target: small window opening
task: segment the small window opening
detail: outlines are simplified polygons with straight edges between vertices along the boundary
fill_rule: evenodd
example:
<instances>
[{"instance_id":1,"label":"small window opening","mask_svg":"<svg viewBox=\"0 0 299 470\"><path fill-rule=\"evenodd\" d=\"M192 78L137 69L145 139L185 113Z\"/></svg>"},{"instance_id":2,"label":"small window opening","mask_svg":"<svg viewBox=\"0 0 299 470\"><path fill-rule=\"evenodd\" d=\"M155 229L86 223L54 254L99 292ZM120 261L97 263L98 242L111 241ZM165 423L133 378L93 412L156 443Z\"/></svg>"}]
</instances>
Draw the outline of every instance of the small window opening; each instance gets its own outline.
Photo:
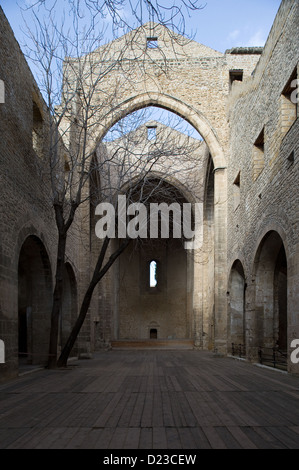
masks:
<instances>
[{"instance_id":1,"label":"small window opening","mask_svg":"<svg viewBox=\"0 0 299 470\"><path fill-rule=\"evenodd\" d=\"M147 49L157 49L158 47L158 38L156 37L148 37L147 40Z\"/></svg>"},{"instance_id":2,"label":"small window opening","mask_svg":"<svg viewBox=\"0 0 299 470\"><path fill-rule=\"evenodd\" d=\"M255 142L255 146L259 148L260 150L264 151L264 127L261 132Z\"/></svg>"},{"instance_id":3,"label":"small window opening","mask_svg":"<svg viewBox=\"0 0 299 470\"><path fill-rule=\"evenodd\" d=\"M153 261L150 262L150 287L152 288L157 286L157 262L153 260Z\"/></svg>"},{"instance_id":4,"label":"small window opening","mask_svg":"<svg viewBox=\"0 0 299 470\"><path fill-rule=\"evenodd\" d=\"M264 128L263 128L259 135L254 144L253 153L253 180L255 181L261 173L263 170L265 165L264 156L264 144L265 140L264 133Z\"/></svg>"},{"instance_id":5,"label":"small window opening","mask_svg":"<svg viewBox=\"0 0 299 470\"><path fill-rule=\"evenodd\" d=\"M295 155L294 150L293 150L288 157L288 161L291 163L294 163L295 157Z\"/></svg>"},{"instance_id":6,"label":"small window opening","mask_svg":"<svg viewBox=\"0 0 299 470\"><path fill-rule=\"evenodd\" d=\"M296 90L298 87L298 81L297 83L298 76L297 71L297 67L296 67L288 81L282 93L285 97L289 99L293 104L297 104L296 101L297 95ZM295 94L294 92L295 90Z\"/></svg>"},{"instance_id":7,"label":"small window opening","mask_svg":"<svg viewBox=\"0 0 299 470\"><path fill-rule=\"evenodd\" d=\"M157 339L157 329L153 329L155 328L151 329L150 330L150 339Z\"/></svg>"},{"instance_id":8,"label":"small window opening","mask_svg":"<svg viewBox=\"0 0 299 470\"><path fill-rule=\"evenodd\" d=\"M35 102L33 100L33 118L32 139L32 144L34 151L38 154L36 155L42 156L43 152L43 119L39 108Z\"/></svg>"},{"instance_id":9,"label":"small window opening","mask_svg":"<svg viewBox=\"0 0 299 470\"><path fill-rule=\"evenodd\" d=\"M229 72L229 76L230 88L231 88L234 81L243 81L243 70L232 70Z\"/></svg>"},{"instance_id":10,"label":"small window opening","mask_svg":"<svg viewBox=\"0 0 299 470\"><path fill-rule=\"evenodd\" d=\"M237 208L240 204L240 170L234 182L233 192L234 202L234 210L238 209Z\"/></svg>"},{"instance_id":11,"label":"small window opening","mask_svg":"<svg viewBox=\"0 0 299 470\"><path fill-rule=\"evenodd\" d=\"M65 159L64 166L64 170L66 173L70 172L70 166L68 161L66 160Z\"/></svg>"},{"instance_id":12,"label":"small window opening","mask_svg":"<svg viewBox=\"0 0 299 470\"><path fill-rule=\"evenodd\" d=\"M147 136L148 140L152 141L156 140L157 134L157 126L148 126L147 129Z\"/></svg>"}]
</instances>

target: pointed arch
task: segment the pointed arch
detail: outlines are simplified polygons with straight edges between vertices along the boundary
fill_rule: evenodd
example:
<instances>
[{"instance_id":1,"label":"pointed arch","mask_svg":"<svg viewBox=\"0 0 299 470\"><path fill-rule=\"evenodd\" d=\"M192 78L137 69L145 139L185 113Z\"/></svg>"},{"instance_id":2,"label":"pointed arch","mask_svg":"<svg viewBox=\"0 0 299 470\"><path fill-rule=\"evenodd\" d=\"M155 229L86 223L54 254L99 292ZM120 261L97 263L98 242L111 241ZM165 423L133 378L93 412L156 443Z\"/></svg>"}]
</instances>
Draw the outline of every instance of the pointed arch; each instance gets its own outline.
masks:
<instances>
[{"instance_id":1,"label":"pointed arch","mask_svg":"<svg viewBox=\"0 0 299 470\"><path fill-rule=\"evenodd\" d=\"M100 142L111 127L127 115L140 109L151 106L159 107L175 113L184 119L196 129L202 136L209 148L214 164L214 168L222 168L226 167L226 160L215 131L205 116L188 104L177 98L163 93L155 92L145 92L127 99L114 108L106 117L101 125L97 140Z\"/></svg>"},{"instance_id":2,"label":"pointed arch","mask_svg":"<svg viewBox=\"0 0 299 470\"><path fill-rule=\"evenodd\" d=\"M18 348L20 360L24 360L28 363L37 364L45 364L48 359L49 333L50 328L52 297L52 274L50 260L46 249L41 239L34 235L30 235L24 241L20 250L18 264Z\"/></svg>"},{"instance_id":3,"label":"pointed arch","mask_svg":"<svg viewBox=\"0 0 299 470\"><path fill-rule=\"evenodd\" d=\"M277 345L286 350L287 345L287 318L288 314L287 309L287 262L288 256L283 239L277 231L272 230L266 233L262 239L256 253L254 267L255 283L256 287L255 298L256 333L257 345L259 347L273 348Z\"/></svg>"}]
</instances>

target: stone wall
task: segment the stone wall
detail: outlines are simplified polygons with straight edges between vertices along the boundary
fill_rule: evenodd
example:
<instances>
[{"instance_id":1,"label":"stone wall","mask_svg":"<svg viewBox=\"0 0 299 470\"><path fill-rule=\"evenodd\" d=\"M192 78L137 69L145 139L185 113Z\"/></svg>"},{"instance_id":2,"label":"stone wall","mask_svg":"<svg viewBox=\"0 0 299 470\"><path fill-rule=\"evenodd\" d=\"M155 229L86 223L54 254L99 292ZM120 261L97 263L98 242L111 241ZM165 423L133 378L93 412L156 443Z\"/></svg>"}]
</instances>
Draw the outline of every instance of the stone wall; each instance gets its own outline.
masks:
<instances>
[{"instance_id":1,"label":"stone wall","mask_svg":"<svg viewBox=\"0 0 299 470\"><path fill-rule=\"evenodd\" d=\"M240 260L244 269L246 285L245 326L246 342L249 356L255 356L258 345L255 339L259 322L268 309L272 310L269 315L273 317L273 282L268 284L266 280L267 271L271 268L264 253L266 248L272 253L273 263L278 255L276 243L267 241L271 231L277 232L286 252L288 287L288 349L292 338L298 337L299 331L298 315L299 244L298 220L299 184L297 163L299 147L298 132L298 106L285 97L286 88L291 78L295 78L298 66L299 6L297 1L284 1L281 5L262 55L252 77L244 83L234 83L229 102L230 148L228 166L228 275L235 260ZM258 290L264 288L263 299L269 298L261 307L262 311L258 307ZM263 278L256 276L263 262ZM274 280L274 267L272 274Z\"/></svg>"},{"instance_id":2,"label":"stone wall","mask_svg":"<svg viewBox=\"0 0 299 470\"><path fill-rule=\"evenodd\" d=\"M226 166L229 144L229 128L226 116L227 98L231 89L230 71L243 70L243 80L248 80L260 56L260 51L255 48L233 50L223 54L213 50L208 47L175 35L159 25L149 23L79 59L67 59L65 65L65 75L66 85L63 99L65 103L77 88L78 70L84 69L84 79L81 83L86 95L92 93L92 108L93 116L90 121L89 143L90 153L94 151L98 141L116 122L127 114L147 106L159 106L180 115L193 125L202 136L206 143L214 164L215 172L214 224L213 233L215 240L211 256L215 256L214 274L215 288L208 296L198 295L195 307L200 333L199 344L203 345L203 334L205 333L205 344L214 344L214 340L210 340L212 330L218 344L216 349L220 352L226 352L226 290L227 286L226 247L226 204L227 200L226 185ZM210 269L202 268L203 259L196 264L197 282L204 283L204 274L210 273ZM157 47L147 48L147 39L157 37ZM68 127L70 116L62 124L64 131ZM66 133L65 144L69 145L70 134ZM208 312L209 321L203 320L204 312ZM203 304L208 299L209 304L213 301L213 307ZM211 318L215 313L217 328ZM96 82L89 78L97 76ZM204 333L203 323L207 323Z\"/></svg>"},{"instance_id":3,"label":"stone wall","mask_svg":"<svg viewBox=\"0 0 299 470\"><path fill-rule=\"evenodd\" d=\"M245 342L248 360L257 360L258 347L285 342L289 350L291 339L299 337L298 308L299 251L298 174L298 108L290 99L290 84L298 75L299 6L297 0L283 0L264 49L254 48L235 48L223 54L208 47L175 35L158 25L149 23L79 59L68 58L65 63L65 86L62 104L75 92L75 96L61 125L67 150L75 143L76 121L80 123L80 94L76 73L80 62L98 78L93 83L86 73L81 86L93 93L91 126L88 138L89 153L93 156L99 141L116 122L127 114L147 106L158 106L178 114L192 124L203 137L205 165L199 169L199 198L204 197L204 245L202 251L189 262L180 258L187 271L178 293L186 307L183 333L179 309L172 305L176 318L173 332L162 327L162 336L194 336L195 346L212 349L219 353L226 353L232 341ZM5 102L0 104L1 221L0 273L1 279L0 306L0 339L4 340L6 363L0 365L1 378L17 375L20 328L24 346L32 363L43 363L47 350L47 334L49 330L51 294L54 281L57 233L51 203L47 157L46 108L29 68L2 10L0 9L0 79L5 85ZM94 240L94 215L89 201L80 208L68 242L64 307L67 313L61 334L64 339L76 315L100 247ZM132 310L132 296L128 305L118 306L125 293L120 276L126 268L125 259L116 263L96 291L80 339L82 352L109 345L111 338L128 337L127 328L119 321L121 309ZM126 287L132 290L137 281L131 271ZM154 313L145 324L160 324ZM287 336L281 334L287 312ZM147 309L153 305L146 296L142 300ZM295 365L289 364L289 371L297 373ZM138 335L146 334L143 323ZM173 265L166 260L167 269L173 270ZM182 179L181 184L187 187L188 179ZM232 79L239 78L242 70L242 83ZM173 277L174 286L181 281ZM149 47L149 39L157 43ZM192 283L187 280L192 271ZM169 301L161 299L161 306ZM122 321L129 318L123 313ZM192 302L188 296L192 289Z\"/></svg>"},{"instance_id":4,"label":"stone wall","mask_svg":"<svg viewBox=\"0 0 299 470\"><path fill-rule=\"evenodd\" d=\"M56 257L56 246L57 236L51 197L47 156L46 111L44 102L25 59L1 8L0 9L0 79L5 83L5 102L0 104L0 176L1 180L0 219L1 244L0 249L0 337L5 343L6 364L0 364L0 378L16 375L18 371L18 358L19 315L25 320L27 331L28 362L37 363L44 363L47 357L51 307L51 298L54 280ZM68 257L73 270L77 271L74 245L71 241L68 250Z\"/></svg>"}]
</instances>

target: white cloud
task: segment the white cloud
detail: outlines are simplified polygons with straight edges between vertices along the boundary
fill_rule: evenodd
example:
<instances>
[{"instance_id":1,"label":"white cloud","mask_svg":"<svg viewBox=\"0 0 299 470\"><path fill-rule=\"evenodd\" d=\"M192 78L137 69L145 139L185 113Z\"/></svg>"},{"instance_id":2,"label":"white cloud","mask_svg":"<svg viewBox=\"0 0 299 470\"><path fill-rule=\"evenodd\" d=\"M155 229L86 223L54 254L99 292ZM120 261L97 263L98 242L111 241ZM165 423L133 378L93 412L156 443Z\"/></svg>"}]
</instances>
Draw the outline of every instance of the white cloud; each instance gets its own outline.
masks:
<instances>
[{"instance_id":1,"label":"white cloud","mask_svg":"<svg viewBox=\"0 0 299 470\"><path fill-rule=\"evenodd\" d=\"M265 31L260 30L250 37L250 38L247 45L251 47L254 46L264 46L266 41L267 37L264 32Z\"/></svg>"},{"instance_id":2,"label":"white cloud","mask_svg":"<svg viewBox=\"0 0 299 470\"><path fill-rule=\"evenodd\" d=\"M240 30L235 30L231 32L230 32L228 36L228 39L231 40L235 40L240 34Z\"/></svg>"}]
</instances>

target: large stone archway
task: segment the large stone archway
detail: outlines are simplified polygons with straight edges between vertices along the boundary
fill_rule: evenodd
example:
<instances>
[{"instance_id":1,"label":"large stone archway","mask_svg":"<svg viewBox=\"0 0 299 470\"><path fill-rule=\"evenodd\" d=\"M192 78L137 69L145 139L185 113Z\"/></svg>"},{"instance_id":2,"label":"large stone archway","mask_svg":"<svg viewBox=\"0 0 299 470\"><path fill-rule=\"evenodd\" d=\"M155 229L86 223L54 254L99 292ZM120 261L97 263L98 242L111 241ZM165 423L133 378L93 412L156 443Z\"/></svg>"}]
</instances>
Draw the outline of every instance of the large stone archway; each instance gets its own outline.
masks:
<instances>
[{"instance_id":1,"label":"large stone archway","mask_svg":"<svg viewBox=\"0 0 299 470\"><path fill-rule=\"evenodd\" d=\"M157 33L159 37L159 51L146 51L146 37L148 25L144 25L141 29L134 32L134 40L138 39L138 55L134 55L134 44L127 50L128 40L126 36L93 52L90 57L94 66L93 73L98 69L100 75L102 69L101 59L105 58L104 64L110 67L109 73L103 75L103 79L96 80L95 88L92 93L92 104L94 111L88 131L88 153L92 156L104 137L112 126L126 116L137 111L151 106L161 108L176 114L191 124L202 137L207 145L213 164L213 247L213 284L207 300L202 292L198 292L196 305L198 322L195 330L199 332L196 339L197 346L208 347L221 354L227 352L227 301L226 297L227 283L226 253L227 247L227 167L228 135L229 131L225 105L229 89L229 81L230 57L199 44L182 42L174 49L165 35L165 31L157 25ZM69 72L67 94L71 87L74 80L74 92L77 93L77 82L75 83L74 65L77 60L80 64L80 59L73 59L69 70L67 63L65 69L66 78ZM205 273L201 261L193 266L196 280L203 285ZM105 294L104 311L111 302L108 298L111 294ZM209 322L203 321L204 311L209 313ZM120 51L121 62L115 62L115 58ZM83 212L89 213L91 207L87 204ZM89 66L89 61L84 61L82 67ZM207 332L213 340L206 341ZM66 145L71 145L71 141L66 141ZM245 75L251 73L247 68ZM86 79L87 87L91 84ZM73 128L75 136L76 124ZM206 305L209 301L211 308Z\"/></svg>"},{"instance_id":2,"label":"large stone archway","mask_svg":"<svg viewBox=\"0 0 299 470\"><path fill-rule=\"evenodd\" d=\"M222 354L227 352L227 306L226 291L227 283L226 254L227 184L226 161L225 156L214 130L204 115L198 112L191 106L174 97L162 93L152 92L147 92L137 96L133 96L124 101L108 115L102 123L97 137L99 141L103 138L106 132L118 121L127 115L145 107L152 106L160 107L179 115L191 124L202 136L207 146L213 165L212 175L207 173L206 178L213 178L213 246L214 268L212 302L212 316L204 327L205 311L208 305L204 305L205 295L199 289L195 294L197 298L194 315L196 324L194 331L196 337L195 342L197 346L213 348L217 353ZM194 276L198 283L203 284L205 274L202 260L192 267L195 271ZM206 236L206 244L211 241ZM209 185L206 179L205 186ZM208 336L210 340L206 341ZM211 197L210 193L207 197Z\"/></svg>"},{"instance_id":3,"label":"large stone archway","mask_svg":"<svg viewBox=\"0 0 299 470\"><path fill-rule=\"evenodd\" d=\"M114 283L118 285L117 294L115 298L114 317L114 340L137 340L146 341L151 339L166 340L194 340L193 296L193 254L184 249L184 243L182 239L173 237L172 225L170 221L169 230L169 237L164 238L160 235L156 238L137 239L132 241L130 245L119 259L118 267L115 271ZM167 200L175 200L179 205L188 202L176 187L164 181L160 184L158 195L150 197L151 202L158 203ZM149 194L152 188L157 187L156 178L152 177L152 183L148 188ZM154 277L150 272L154 264Z\"/></svg>"},{"instance_id":4,"label":"large stone archway","mask_svg":"<svg viewBox=\"0 0 299 470\"><path fill-rule=\"evenodd\" d=\"M176 97L168 95L164 93L152 91L131 96L117 105L105 117L98 127L97 141L101 141L110 128L121 119L137 110L150 106L159 107L179 115L193 126L203 138L208 146L214 163L214 167L222 169L226 167L226 159L222 148L217 137L216 133L211 124L205 115L198 111L192 106Z\"/></svg>"}]
</instances>

